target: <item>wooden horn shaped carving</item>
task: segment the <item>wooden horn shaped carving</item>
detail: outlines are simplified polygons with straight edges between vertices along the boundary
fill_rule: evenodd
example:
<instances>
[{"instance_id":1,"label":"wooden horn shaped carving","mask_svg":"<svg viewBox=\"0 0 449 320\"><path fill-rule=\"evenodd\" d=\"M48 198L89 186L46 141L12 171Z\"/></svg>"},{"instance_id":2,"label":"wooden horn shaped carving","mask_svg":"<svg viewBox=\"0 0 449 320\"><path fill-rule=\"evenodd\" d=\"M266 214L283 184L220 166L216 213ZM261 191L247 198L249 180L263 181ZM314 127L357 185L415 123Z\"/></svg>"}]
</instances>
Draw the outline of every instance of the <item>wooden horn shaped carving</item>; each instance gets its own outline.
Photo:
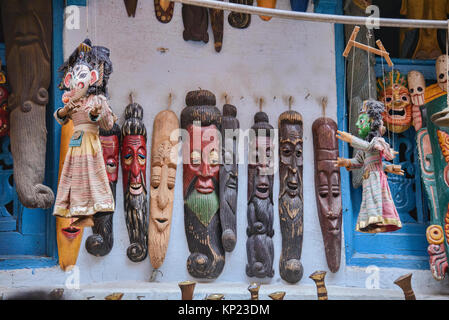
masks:
<instances>
[{"instance_id":1,"label":"wooden horn shaped carving","mask_svg":"<svg viewBox=\"0 0 449 320\"><path fill-rule=\"evenodd\" d=\"M259 294L260 284L258 283L251 283L248 287L248 291L250 292L251 296L251 300L259 300Z\"/></svg>"},{"instance_id":2,"label":"wooden horn shaped carving","mask_svg":"<svg viewBox=\"0 0 449 320\"><path fill-rule=\"evenodd\" d=\"M273 9L277 6L276 5L277 0L257 0L257 5L260 7L268 8ZM260 16L261 19L265 21L267 21L271 20L272 17L270 16Z\"/></svg>"},{"instance_id":3,"label":"wooden horn shaped carving","mask_svg":"<svg viewBox=\"0 0 449 320\"><path fill-rule=\"evenodd\" d=\"M280 182L279 205L279 214L282 239L282 251L279 266L281 278L290 283L295 283L302 279L303 273L303 267L300 261L302 249L303 235L303 126L302 116L297 111L286 111L280 115L278 122L279 132L279 170Z\"/></svg>"},{"instance_id":4,"label":"wooden horn shaped carving","mask_svg":"<svg viewBox=\"0 0 449 320\"><path fill-rule=\"evenodd\" d=\"M321 117L314 121L312 128L314 149L315 181L315 190L318 213L323 239L327 263L330 271L335 273L339 270L341 258L341 235L342 215L341 188L340 169L334 166L338 156L338 144L336 136L337 130L337 124L330 118Z\"/></svg>"},{"instance_id":5,"label":"wooden horn shaped carving","mask_svg":"<svg viewBox=\"0 0 449 320\"><path fill-rule=\"evenodd\" d=\"M8 108L10 112L10 141L14 170L14 184L20 201L26 208L50 208L54 201L54 194L52 190L43 184L45 173L46 143L47 139L46 118L46 107L49 97L48 89L51 81L52 31L52 2L48 0L25 1L2 1L1 6L3 33L5 41L7 66L7 76L11 91L8 101Z\"/></svg>"},{"instance_id":6,"label":"wooden horn shaped carving","mask_svg":"<svg viewBox=\"0 0 449 320\"><path fill-rule=\"evenodd\" d=\"M222 240L225 251L230 252L234 249L237 241L236 220L237 208L238 186L238 137L239 122L236 116L237 110L234 105L224 104L223 109L222 128L221 132L222 136L222 164L220 168L220 219L223 231Z\"/></svg>"},{"instance_id":7,"label":"wooden horn shaped carving","mask_svg":"<svg viewBox=\"0 0 449 320\"><path fill-rule=\"evenodd\" d=\"M165 0L154 0L154 4L156 17L161 23L166 23L170 22L173 16L174 7L174 3L173 1Z\"/></svg>"},{"instance_id":8,"label":"wooden horn shaped carving","mask_svg":"<svg viewBox=\"0 0 449 320\"><path fill-rule=\"evenodd\" d=\"M209 8L209 12L210 16L211 24L212 29L214 38L214 47L216 52L220 52L222 47L223 39L224 17L224 11L222 10ZM224 1L222 0L217 0L220 1Z\"/></svg>"},{"instance_id":9,"label":"wooden horn shaped carving","mask_svg":"<svg viewBox=\"0 0 449 320\"><path fill-rule=\"evenodd\" d=\"M194 290L196 283L197 282L191 281L185 281L181 282L177 285L180 287L182 295L182 300L192 300L193 298Z\"/></svg>"},{"instance_id":10,"label":"wooden horn shaped carving","mask_svg":"<svg viewBox=\"0 0 449 320\"><path fill-rule=\"evenodd\" d=\"M251 19L251 15L249 14L237 12L231 12L228 16L228 22L232 27L242 29L246 28L250 25ZM247 5L252 6L253 4L253 0L229 0L229 2L243 5Z\"/></svg>"},{"instance_id":11,"label":"wooden horn shaped carving","mask_svg":"<svg viewBox=\"0 0 449 320\"><path fill-rule=\"evenodd\" d=\"M137 5L138 0L124 0L125 5L128 16L129 17L135 17L135 16Z\"/></svg>"},{"instance_id":12,"label":"wooden horn shaped carving","mask_svg":"<svg viewBox=\"0 0 449 320\"><path fill-rule=\"evenodd\" d=\"M406 300L416 300L416 298L413 290L411 284L412 272L408 274L404 275L395 280L394 283L402 289Z\"/></svg>"},{"instance_id":13,"label":"wooden horn shaped carving","mask_svg":"<svg viewBox=\"0 0 449 320\"><path fill-rule=\"evenodd\" d=\"M183 35L183 39L186 41L190 40L197 41L202 41L207 44L209 40L208 29L208 12L207 8L191 5L183 4L182 9L182 15L184 27Z\"/></svg>"},{"instance_id":14,"label":"wooden horn shaped carving","mask_svg":"<svg viewBox=\"0 0 449 320\"><path fill-rule=\"evenodd\" d=\"M315 272L309 276L315 283L317 287L317 292L318 300L328 300L328 295L324 280L325 278L326 272L324 271L317 271Z\"/></svg>"},{"instance_id":15,"label":"wooden horn shaped carving","mask_svg":"<svg viewBox=\"0 0 449 320\"><path fill-rule=\"evenodd\" d=\"M150 193L150 213L148 239L148 244L150 261L154 269L158 269L163 264L168 246L169 241L173 207L177 162L177 152L176 148L178 140L171 139L171 134L175 132L179 127L179 122L175 113L170 110L165 110L158 113L154 121L153 130L151 156L151 170Z\"/></svg>"},{"instance_id":16,"label":"wooden horn shaped carving","mask_svg":"<svg viewBox=\"0 0 449 320\"><path fill-rule=\"evenodd\" d=\"M274 128L268 123L269 119L267 114L263 112L259 112L255 114L254 121L252 128L254 135L249 142L250 148L248 158L248 198L247 217L248 221L247 234L247 254L248 262L246 266L246 272L247 276L261 278L274 276L273 262L274 256L274 250L272 238L274 234L273 223L273 187L274 171L272 167L273 162L271 156L266 156L273 148L273 142L270 135L270 131Z\"/></svg>"},{"instance_id":17,"label":"wooden horn shaped carving","mask_svg":"<svg viewBox=\"0 0 449 320\"><path fill-rule=\"evenodd\" d=\"M184 205L184 219L186 236L190 253L187 262L187 268L190 275L197 278L216 279L224 269L225 259L225 253L222 243L222 228L220 220L219 177L219 153L221 149L219 135L222 117L219 109L215 107L216 101L215 95L208 90L188 91L186 98L186 105L181 114L181 128L188 132L189 142L183 141L183 183Z\"/></svg>"},{"instance_id":18,"label":"wooden horn shaped carving","mask_svg":"<svg viewBox=\"0 0 449 320\"><path fill-rule=\"evenodd\" d=\"M121 159L123 186L125 217L129 237L130 245L127 250L127 255L130 260L134 262L140 262L146 258L148 251L148 214L146 172L146 161L147 153L146 149L147 133L143 120L143 109L138 103L131 103L125 109L125 121L121 129L122 138L121 155Z\"/></svg>"}]
</instances>

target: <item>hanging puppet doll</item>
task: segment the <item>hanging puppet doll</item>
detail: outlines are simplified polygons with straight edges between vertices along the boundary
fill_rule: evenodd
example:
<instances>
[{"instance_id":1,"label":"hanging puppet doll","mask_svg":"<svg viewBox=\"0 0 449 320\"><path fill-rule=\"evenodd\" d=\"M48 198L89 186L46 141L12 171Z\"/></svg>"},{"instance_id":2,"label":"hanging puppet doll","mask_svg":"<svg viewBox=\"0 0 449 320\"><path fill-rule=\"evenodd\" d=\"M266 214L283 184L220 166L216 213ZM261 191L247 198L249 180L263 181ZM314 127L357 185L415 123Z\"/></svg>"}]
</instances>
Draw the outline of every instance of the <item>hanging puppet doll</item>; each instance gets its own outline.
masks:
<instances>
[{"instance_id":1,"label":"hanging puppet doll","mask_svg":"<svg viewBox=\"0 0 449 320\"><path fill-rule=\"evenodd\" d=\"M403 175L404 173L400 166L384 163L381 159L392 160L397 153L390 146L382 137L386 129L383 125L382 114L385 108L382 102L373 100L369 100L364 103L356 125L360 139L346 132L337 131L337 138L346 142L350 143L353 148L363 151L357 153L353 159L338 158L336 164L339 167L344 167L348 170L359 168L363 168L364 171L362 188L363 186L362 201L356 227L356 231L367 233L375 233L396 231L402 227L400 219L394 204L388 184L386 175L384 171L394 174Z\"/></svg>"},{"instance_id":2,"label":"hanging puppet doll","mask_svg":"<svg viewBox=\"0 0 449 320\"><path fill-rule=\"evenodd\" d=\"M54 115L56 119L61 125L72 119L74 126L74 133L70 141L69 147L62 170L53 215L68 218L80 218L71 225L93 226L94 222L92 215L98 212L114 212L114 198L110 187L104 162L99 134L99 127L105 130L111 130L116 119L107 102L107 83L112 70L112 66L109 56L109 49L98 46L91 46L91 41L87 39L79 46L83 49L76 50L63 65L60 69L64 74L63 89L67 91L63 95L62 99L64 107L57 109Z\"/></svg>"}]
</instances>

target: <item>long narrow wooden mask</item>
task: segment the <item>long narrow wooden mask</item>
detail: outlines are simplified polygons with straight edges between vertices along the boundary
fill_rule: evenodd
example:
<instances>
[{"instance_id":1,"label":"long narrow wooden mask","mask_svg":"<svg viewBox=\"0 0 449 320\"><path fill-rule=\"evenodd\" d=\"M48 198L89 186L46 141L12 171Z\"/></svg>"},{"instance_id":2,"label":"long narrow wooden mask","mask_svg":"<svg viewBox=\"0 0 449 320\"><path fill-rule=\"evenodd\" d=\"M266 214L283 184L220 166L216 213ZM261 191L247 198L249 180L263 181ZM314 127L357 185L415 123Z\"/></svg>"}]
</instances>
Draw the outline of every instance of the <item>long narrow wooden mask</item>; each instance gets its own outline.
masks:
<instances>
[{"instance_id":1,"label":"long narrow wooden mask","mask_svg":"<svg viewBox=\"0 0 449 320\"><path fill-rule=\"evenodd\" d=\"M277 6L276 5L277 0L257 0L257 5L260 7L268 8L273 9ZM272 17L270 16L260 16L261 19L265 21L267 21L271 20Z\"/></svg>"},{"instance_id":2,"label":"long narrow wooden mask","mask_svg":"<svg viewBox=\"0 0 449 320\"><path fill-rule=\"evenodd\" d=\"M247 254L248 262L246 266L246 272L247 276L261 278L274 276L273 262L274 256L274 250L272 238L274 234L273 225L273 179L274 175L273 166L273 142L270 136L270 132L273 128L268 122L268 115L263 112L257 112L254 117L254 124L251 129L253 130L255 136L250 136L248 162L248 201L247 216L248 220L247 235Z\"/></svg>"},{"instance_id":3,"label":"long narrow wooden mask","mask_svg":"<svg viewBox=\"0 0 449 320\"><path fill-rule=\"evenodd\" d=\"M295 283L302 279L303 273L303 267L300 261L302 249L303 235L303 168L303 123L301 115L295 111L286 111L280 115L278 122L279 132L279 173L280 181L279 204L279 213L282 238L282 251L279 265L281 278L290 283Z\"/></svg>"},{"instance_id":4,"label":"long narrow wooden mask","mask_svg":"<svg viewBox=\"0 0 449 320\"><path fill-rule=\"evenodd\" d=\"M222 47L223 41L224 16L224 11L219 9L215 9L209 8L209 12L210 16L211 24L212 29L214 38L214 44L215 50L216 52L220 52ZM217 0L220 1L224 1L222 0Z\"/></svg>"},{"instance_id":5,"label":"long narrow wooden mask","mask_svg":"<svg viewBox=\"0 0 449 320\"><path fill-rule=\"evenodd\" d=\"M341 191L340 170L334 165L338 155L338 145L336 136L337 124L332 119L322 117L314 121L312 128L314 149L315 177L315 190L319 220L320 222L328 266L331 272L336 272L339 270L341 257L341 236L342 214Z\"/></svg>"},{"instance_id":6,"label":"long narrow wooden mask","mask_svg":"<svg viewBox=\"0 0 449 320\"><path fill-rule=\"evenodd\" d=\"M173 1L165 0L154 0L154 4L156 17L161 23L166 23L170 22L173 16L174 7L174 3Z\"/></svg>"},{"instance_id":7,"label":"long narrow wooden mask","mask_svg":"<svg viewBox=\"0 0 449 320\"><path fill-rule=\"evenodd\" d=\"M175 134L179 126L178 118L174 112L169 110L165 110L157 114L154 121L151 152L151 169L150 192L150 216L149 223L148 244L150 261L154 269L158 269L163 263L166 253L169 241L174 197L174 189L176 176L177 160L177 144L178 140L170 135Z\"/></svg>"},{"instance_id":8,"label":"long narrow wooden mask","mask_svg":"<svg viewBox=\"0 0 449 320\"><path fill-rule=\"evenodd\" d=\"M228 16L228 22L232 27L242 29L246 28L250 25L251 19L251 15L249 14L237 12L231 12ZM229 2L239 4L252 6L253 4L253 0L229 0Z\"/></svg>"},{"instance_id":9,"label":"long narrow wooden mask","mask_svg":"<svg viewBox=\"0 0 449 320\"><path fill-rule=\"evenodd\" d=\"M222 228L219 213L220 202L219 197L219 153L221 149L219 138L222 117L219 109L215 107L216 101L214 94L206 90L190 91L186 97L186 105L181 114L181 127L189 133L188 141L183 141L183 182L184 204L184 217L185 229L190 255L187 262L188 272L194 277L212 279L217 278L222 271L225 263L225 253L222 243Z\"/></svg>"},{"instance_id":10,"label":"long narrow wooden mask","mask_svg":"<svg viewBox=\"0 0 449 320\"><path fill-rule=\"evenodd\" d=\"M183 37L185 41L191 40L196 41L202 41L207 44L209 40L208 29L208 12L207 8L191 5L183 4L182 9L182 17L184 26Z\"/></svg>"}]
</instances>

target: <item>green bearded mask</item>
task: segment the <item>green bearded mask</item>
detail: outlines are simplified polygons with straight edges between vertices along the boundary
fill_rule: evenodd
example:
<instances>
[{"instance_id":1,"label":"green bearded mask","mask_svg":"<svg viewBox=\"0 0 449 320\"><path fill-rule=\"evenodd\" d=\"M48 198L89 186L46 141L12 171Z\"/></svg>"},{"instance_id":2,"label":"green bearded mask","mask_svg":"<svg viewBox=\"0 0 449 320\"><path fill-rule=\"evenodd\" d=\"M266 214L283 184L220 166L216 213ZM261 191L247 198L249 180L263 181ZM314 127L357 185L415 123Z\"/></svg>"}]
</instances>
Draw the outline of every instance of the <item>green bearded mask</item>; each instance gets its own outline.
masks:
<instances>
[{"instance_id":1,"label":"green bearded mask","mask_svg":"<svg viewBox=\"0 0 449 320\"><path fill-rule=\"evenodd\" d=\"M358 118L357 123L356 121L356 126L358 129L358 134L360 138L365 139L368 135L370 131L371 127L371 122L369 117L368 114L364 113L361 113Z\"/></svg>"}]
</instances>

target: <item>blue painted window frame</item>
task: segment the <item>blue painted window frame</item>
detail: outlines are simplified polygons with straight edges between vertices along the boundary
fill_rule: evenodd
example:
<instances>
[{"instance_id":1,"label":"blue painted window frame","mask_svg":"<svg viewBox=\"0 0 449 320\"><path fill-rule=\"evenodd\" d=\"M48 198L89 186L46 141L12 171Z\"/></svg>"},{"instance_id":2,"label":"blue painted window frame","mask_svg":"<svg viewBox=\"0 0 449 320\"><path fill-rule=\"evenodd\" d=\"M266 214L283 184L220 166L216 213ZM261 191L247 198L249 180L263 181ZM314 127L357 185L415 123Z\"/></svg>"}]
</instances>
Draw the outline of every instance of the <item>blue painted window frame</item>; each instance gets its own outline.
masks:
<instances>
[{"instance_id":1,"label":"blue painted window frame","mask_svg":"<svg viewBox=\"0 0 449 320\"><path fill-rule=\"evenodd\" d=\"M64 2L59 0L52 0L53 29L52 48L52 79L49 91L50 97L49 103L47 106L47 114L46 118L48 135L47 146L45 184L52 188L53 191L56 195L59 161L60 139L61 127L55 124L53 117L53 112L61 105L62 92L58 89L59 79L59 73L57 69L63 62L63 38ZM58 264L58 257L56 239L56 222L55 218L52 214L52 208L45 211L46 216L45 231L46 239L44 255L28 255L0 256L0 269L44 268L45 267L52 267ZM24 208L24 212L29 211L31 215L33 210L43 210L41 209L32 209Z\"/></svg>"},{"instance_id":2,"label":"blue painted window frame","mask_svg":"<svg viewBox=\"0 0 449 320\"><path fill-rule=\"evenodd\" d=\"M343 218L343 228L345 243L346 266L359 266L364 267L374 265L381 267L390 267L414 269L429 269L428 256L420 256L388 254L364 254L356 252L354 244L354 237L355 233L354 228L356 216L353 207L353 200L351 197L351 181L350 174L346 169L341 169L341 182L342 196ZM335 40L335 56L336 78L337 100L337 120L339 130L348 131L348 111L346 101L345 84L346 78L345 61L342 55L345 46L344 27L342 24L334 24ZM336 14L343 15L343 0L314 0L314 13ZM348 158L350 154L349 145L339 140L339 152L342 157ZM400 62L406 65L412 65L418 63L413 60L407 60L401 59ZM429 68L424 72L431 72ZM430 64L426 62L423 64Z\"/></svg>"}]
</instances>

